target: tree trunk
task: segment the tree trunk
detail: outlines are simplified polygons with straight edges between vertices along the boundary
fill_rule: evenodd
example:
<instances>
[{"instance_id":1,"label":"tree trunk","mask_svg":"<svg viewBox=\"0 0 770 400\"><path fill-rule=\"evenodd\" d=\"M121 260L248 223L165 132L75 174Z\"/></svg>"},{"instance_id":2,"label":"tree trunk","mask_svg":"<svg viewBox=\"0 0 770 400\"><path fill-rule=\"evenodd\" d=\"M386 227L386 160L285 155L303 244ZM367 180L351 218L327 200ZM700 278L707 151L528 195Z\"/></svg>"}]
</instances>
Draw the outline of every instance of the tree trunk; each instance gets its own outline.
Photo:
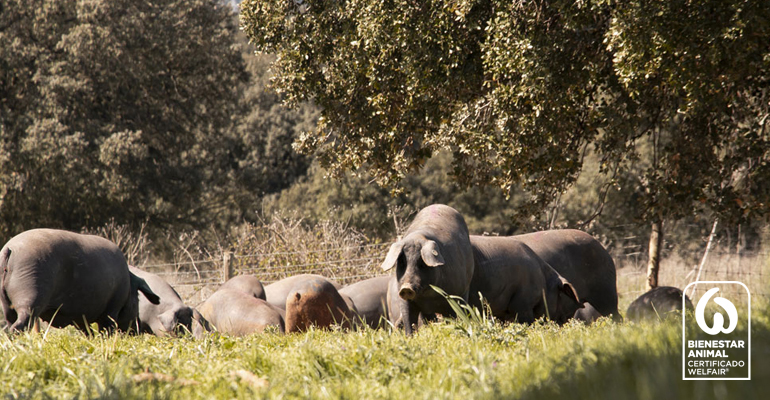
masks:
<instances>
[{"instance_id":1,"label":"tree trunk","mask_svg":"<svg viewBox=\"0 0 770 400\"><path fill-rule=\"evenodd\" d=\"M647 290L655 289L658 285L658 280L660 257L663 234L663 224L662 220L652 222L652 229L649 242L649 254L647 272Z\"/></svg>"}]
</instances>

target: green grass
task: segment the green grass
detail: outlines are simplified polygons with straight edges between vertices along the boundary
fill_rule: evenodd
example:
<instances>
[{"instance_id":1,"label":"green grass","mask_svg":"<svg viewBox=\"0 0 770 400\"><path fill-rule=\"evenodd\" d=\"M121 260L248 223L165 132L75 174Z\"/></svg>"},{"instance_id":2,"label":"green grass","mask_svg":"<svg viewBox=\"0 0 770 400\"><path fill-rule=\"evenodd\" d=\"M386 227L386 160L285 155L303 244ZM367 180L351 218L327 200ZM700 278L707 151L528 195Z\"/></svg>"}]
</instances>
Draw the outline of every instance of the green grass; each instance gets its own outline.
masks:
<instances>
[{"instance_id":1,"label":"green grass","mask_svg":"<svg viewBox=\"0 0 770 400\"><path fill-rule=\"evenodd\" d=\"M561 328L550 323L500 325L474 318L430 324L411 338L390 330L320 331L288 335L262 334L241 339L214 335L202 340L118 335L88 337L71 328L38 334L30 333L13 336L0 333L0 395L9 398L142 398L167 399L212 398L397 398L401 399L470 398L493 399L502 398L637 399L739 399L760 398L770 391L770 326L767 306L754 311L752 331L752 381L681 381L681 325L674 322L639 324L616 324L606 320L588 328L574 322ZM236 375L242 369L267 381L265 387ZM156 380L135 381L145 370L160 374Z\"/></svg>"}]
</instances>

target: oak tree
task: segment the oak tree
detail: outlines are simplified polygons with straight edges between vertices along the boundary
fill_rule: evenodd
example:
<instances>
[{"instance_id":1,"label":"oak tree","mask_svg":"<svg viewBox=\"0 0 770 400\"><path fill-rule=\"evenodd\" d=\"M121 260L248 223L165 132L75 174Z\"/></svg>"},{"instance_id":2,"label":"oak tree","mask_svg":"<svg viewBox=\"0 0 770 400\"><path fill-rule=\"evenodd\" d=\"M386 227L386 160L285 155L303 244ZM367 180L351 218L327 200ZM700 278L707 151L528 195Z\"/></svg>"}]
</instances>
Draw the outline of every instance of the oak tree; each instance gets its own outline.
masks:
<instances>
[{"instance_id":1,"label":"oak tree","mask_svg":"<svg viewBox=\"0 0 770 400\"><path fill-rule=\"evenodd\" d=\"M292 104L311 99L323 109L316 129L302 136L295 145L305 152L318 154L321 164L335 172L368 168L381 184L395 184L440 150L452 152L454 180L464 185L495 185L510 193L519 185L533 194L523 213L538 212L577 179L588 145L601 159L601 172L612 180L649 153L641 181L640 221L653 225L651 244L659 243L664 222L705 210L718 217L734 220L764 218L770 209L770 135L766 128L770 99L767 92L770 79L770 9L763 2L670 0L620 2L463 0L409 1L246 0L242 4L242 27L259 50L276 54L274 86ZM651 263L650 285L656 285L655 262ZM639 152L645 145L653 151Z\"/></svg>"},{"instance_id":2,"label":"oak tree","mask_svg":"<svg viewBox=\"0 0 770 400\"><path fill-rule=\"evenodd\" d=\"M164 227L181 222L193 227L206 221L207 212L221 201L208 189L222 185L228 168L227 147L222 145L236 113L239 87L247 79L239 47L235 43L237 28L231 5L209 0L139 2L127 0L94 1L54 0L2 0L0 7L0 205L0 238L32 227L45 226L72 229L99 226L111 220L121 224L137 225L149 220L151 226Z\"/></svg>"}]
</instances>

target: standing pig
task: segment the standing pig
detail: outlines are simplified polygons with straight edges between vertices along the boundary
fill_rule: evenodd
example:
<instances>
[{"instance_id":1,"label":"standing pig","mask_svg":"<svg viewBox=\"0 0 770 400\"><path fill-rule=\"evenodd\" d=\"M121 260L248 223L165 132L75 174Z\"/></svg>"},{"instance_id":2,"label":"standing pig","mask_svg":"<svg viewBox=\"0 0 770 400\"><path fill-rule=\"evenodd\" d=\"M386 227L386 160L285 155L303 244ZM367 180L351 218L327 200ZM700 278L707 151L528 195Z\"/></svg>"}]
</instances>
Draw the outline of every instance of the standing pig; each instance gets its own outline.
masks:
<instances>
[{"instance_id":1,"label":"standing pig","mask_svg":"<svg viewBox=\"0 0 770 400\"><path fill-rule=\"evenodd\" d=\"M528 246L541 258L550 265L562 276L572 284L579 295L581 303L589 302L602 316L612 316L614 320L618 321L622 320L618 308L618 301L615 264L606 249L591 235L582 231L571 229L551 230L512 236Z\"/></svg>"},{"instance_id":2,"label":"standing pig","mask_svg":"<svg viewBox=\"0 0 770 400\"><path fill-rule=\"evenodd\" d=\"M151 303L158 304L159 299L144 280L130 273L124 255L114 243L101 237L51 229L35 229L21 233L10 240L0 252L0 268L2 272L0 299L5 317L11 331L27 330L37 317L56 327L63 327L71 324L86 332L91 323L97 323L100 330L111 332L115 329L126 331L134 325L138 314L138 291L142 293Z\"/></svg>"},{"instance_id":3,"label":"standing pig","mask_svg":"<svg viewBox=\"0 0 770 400\"><path fill-rule=\"evenodd\" d=\"M145 280L149 286L160 298L160 304L153 304L143 297L139 297L139 311L137 320L140 332L154 334L158 336L175 336L186 331L192 333L194 337L199 338L208 330L208 323L197 310L184 304L180 296L167 282L157 275L129 265L129 269L131 273Z\"/></svg>"},{"instance_id":4,"label":"standing pig","mask_svg":"<svg viewBox=\"0 0 770 400\"><path fill-rule=\"evenodd\" d=\"M474 253L475 271L471 287L470 304L481 308L480 293L487 301L494 316L505 321L517 321L523 323L533 323L538 317L546 316L560 324L566 323L582 305L573 286L527 246L513 237L481 236L470 236Z\"/></svg>"},{"instance_id":5,"label":"standing pig","mask_svg":"<svg viewBox=\"0 0 770 400\"><path fill-rule=\"evenodd\" d=\"M395 267L399 300L396 300L407 336L413 333L412 325L418 323L419 315L440 314L450 316L455 314L446 299L430 287L432 285L440 288L450 295L460 296L467 301L474 270L473 254L466 224L461 214L449 206L436 204L426 207L418 213L402 239L392 245L382 265L382 269L386 271Z\"/></svg>"},{"instance_id":6,"label":"standing pig","mask_svg":"<svg viewBox=\"0 0 770 400\"><path fill-rule=\"evenodd\" d=\"M391 276L387 286L386 301L388 314L387 315L389 323L394 327L400 329L403 325L401 310L401 306L403 301L399 295L399 286L397 276ZM429 321L433 321L437 318L436 314L428 314L418 313L416 326L420 327Z\"/></svg>"}]
</instances>

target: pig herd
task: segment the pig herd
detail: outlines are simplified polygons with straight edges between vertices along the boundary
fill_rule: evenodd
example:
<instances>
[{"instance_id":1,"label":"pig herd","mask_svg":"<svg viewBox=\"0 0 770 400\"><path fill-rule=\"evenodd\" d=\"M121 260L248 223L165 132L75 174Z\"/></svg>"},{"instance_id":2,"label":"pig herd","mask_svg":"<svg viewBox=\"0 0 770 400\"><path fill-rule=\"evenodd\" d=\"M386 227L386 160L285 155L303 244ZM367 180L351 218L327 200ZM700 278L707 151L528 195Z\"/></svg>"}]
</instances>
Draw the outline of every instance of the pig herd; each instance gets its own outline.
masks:
<instances>
[{"instance_id":1,"label":"pig herd","mask_svg":"<svg viewBox=\"0 0 770 400\"><path fill-rule=\"evenodd\" d=\"M226 282L196 309L186 305L172 286L156 275L128 265L117 246L104 238L51 229L37 229L24 232L11 239L0 252L2 279L0 298L8 330L19 331L34 328L39 318L56 327L73 325L86 332L94 322L102 330L109 332L116 330L168 336L187 331L198 337L213 329L226 335L241 336L259 332L302 332L313 326L321 328L339 324L343 328L395 326L410 334L422 324L442 316L451 318L455 311L435 287L476 307L486 306L498 320L530 323L543 316L561 325L573 318L589 323L604 315L619 320L615 264L605 248L590 235L578 230L554 230L507 237L470 235L462 215L447 205L431 205L418 213L401 239L392 244L382 264L382 269L393 273L344 286L322 276L306 274L292 276L265 286L254 276L240 275ZM627 316L636 320L681 309L683 293L677 288L659 288L644 295L630 305Z\"/></svg>"}]
</instances>

